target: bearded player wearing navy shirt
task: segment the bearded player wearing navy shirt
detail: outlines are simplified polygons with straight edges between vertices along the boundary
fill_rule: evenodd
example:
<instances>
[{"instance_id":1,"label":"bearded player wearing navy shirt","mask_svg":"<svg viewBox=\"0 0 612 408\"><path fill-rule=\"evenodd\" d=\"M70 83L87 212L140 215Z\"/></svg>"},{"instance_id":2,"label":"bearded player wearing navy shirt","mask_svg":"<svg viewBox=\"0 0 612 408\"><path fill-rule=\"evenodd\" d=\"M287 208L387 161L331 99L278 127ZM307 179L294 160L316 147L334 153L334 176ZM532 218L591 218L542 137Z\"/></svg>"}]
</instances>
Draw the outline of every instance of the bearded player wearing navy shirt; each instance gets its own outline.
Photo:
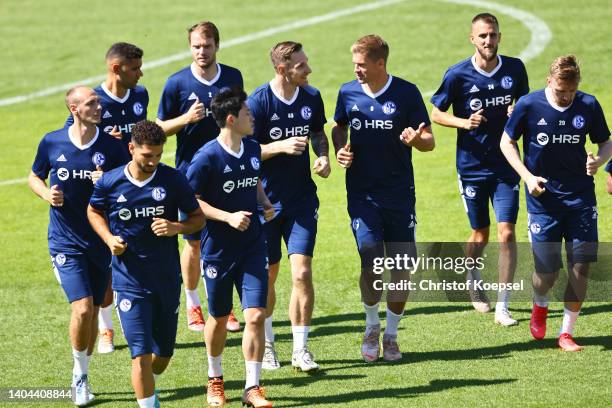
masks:
<instances>
[{"instance_id":1,"label":"bearded player wearing navy shirt","mask_svg":"<svg viewBox=\"0 0 612 408\"><path fill-rule=\"evenodd\" d=\"M196 151L219 134L219 129L212 116L211 100L221 89L236 86L243 88L242 74L237 69L217 62L216 54L219 49L219 31L212 22L205 21L194 25L188 31L188 38L193 60L192 64L169 77L163 89L158 110L157 122L168 136L176 134L177 142L175 161L177 169L185 174ZM197 291L199 277L200 241L201 231L183 236L186 241L181 257L181 267L183 280L185 287L188 326L190 330L199 331L204 330L204 320ZM228 320L228 331L240 331L240 326L233 313Z\"/></svg>"},{"instance_id":2,"label":"bearded player wearing navy shirt","mask_svg":"<svg viewBox=\"0 0 612 408\"><path fill-rule=\"evenodd\" d=\"M398 250L411 256L416 256L414 245L416 221L415 208L415 190L412 163L412 148L422 151L432 151L435 143L426 109L421 94L414 84L388 74L386 69L389 47L383 39L376 35L369 35L356 40L351 49L354 69L357 79L343 85L339 91L335 114L336 125L333 129L332 136L338 162L346 170L346 181L348 210L361 261L360 289L366 312L366 328L361 350L364 361L373 362L380 357L380 321L378 315L378 305L382 292L375 289L374 282L378 275L374 275L373 264L374 258L393 255ZM387 323L383 339L383 359L390 361L402 359L397 340L398 325L403 315L407 292L399 292L387 296ZM403 279L401 270L391 276ZM346 144L350 125L350 144Z\"/></svg>"},{"instance_id":3,"label":"bearded player wearing navy shirt","mask_svg":"<svg viewBox=\"0 0 612 408\"><path fill-rule=\"evenodd\" d=\"M612 152L610 133L601 107L595 97L577 90L580 80L580 69L575 55L557 57L551 65L546 88L532 93L519 100L506 126L500 146L508 161L526 184L529 234L535 261L535 271L533 275L534 303L531 316L530 328L532 336L539 340L545 337L548 308L548 292L554 284L562 267L561 250L561 241L565 239L569 277L564 298L565 303L563 321L558 340L558 344L563 351L578 351L583 348L576 344L572 336L575 323L586 294L589 264L597 261L597 210L593 176L599 167L605 164ZM588 133L590 141L599 145L597 156L584 150ZM523 135L524 164L520 158L516 141Z\"/></svg>"},{"instance_id":4,"label":"bearded player wearing navy shirt","mask_svg":"<svg viewBox=\"0 0 612 408\"><path fill-rule=\"evenodd\" d=\"M105 81L93 90L99 95L102 108L102 116L98 127L108 134L122 141L127 156L129 157L128 144L131 139L131 130L135 123L146 118L149 99L147 90L142 86L136 85L143 74L141 69L143 52L139 47L128 43L120 42L112 45L106 53L107 77ZM114 334L112 318L112 304L113 296L111 284L108 284L104 300L100 308L98 320L99 324L99 339L97 349L99 353L109 353L114 351ZM70 114L64 126L70 126L73 122L73 118Z\"/></svg>"},{"instance_id":5,"label":"bearded player wearing navy shirt","mask_svg":"<svg viewBox=\"0 0 612 408\"><path fill-rule=\"evenodd\" d=\"M314 290L312 280L312 259L315 243L319 203L316 193L316 186L310 174L310 160L308 145L310 141L317 158L314 162L313 171L324 179L330 174L328 141L324 131L326 121L323 102L318 90L308 85L308 75L312 72L308 64L308 59L300 43L287 41L276 44L269 53L275 70L275 77L269 82L255 90L249 98L248 103L254 122L253 139L260 143L262 151L262 184L277 213L276 219L264 224L269 260L269 282L265 329L266 343L263 364L263 369L279 369L280 365L274 346L274 335L272 327L272 316L276 299L274 286L278 273L282 254L281 239L285 240L291 268L292 280L292 289L289 307L293 338L292 366L306 372L315 370L319 368L307 346L308 335L314 304Z\"/></svg>"},{"instance_id":6,"label":"bearded player wearing navy shirt","mask_svg":"<svg viewBox=\"0 0 612 408\"><path fill-rule=\"evenodd\" d=\"M96 184L87 212L92 227L113 253L112 269L117 311L132 357L132 382L140 408L152 408L160 405L154 392L155 380L166 368L173 353L176 336L180 294L180 266L177 233L189 233L201 229L204 224L204 216L184 175L170 167L159 163L166 137L162 129L152 121L140 121L133 127L132 140L129 145L132 160L126 165L104 174ZM184 221L178 221L178 209L188 215Z\"/></svg>"},{"instance_id":7,"label":"bearded player wearing navy shirt","mask_svg":"<svg viewBox=\"0 0 612 408\"><path fill-rule=\"evenodd\" d=\"M215 120L221 129L217 138L208 143L196 153L188 170L188 178L208 221L203 233L201 242L202 272L208 299L209 317L205 327L205 337L208 365L207 401L210 406L220 406L225 404L224 384L221 360L227 333L227 320L232 308L232 287L236 287L243 309L245 320L242 345L246 368L246 382L242 402L248 406L261 407L272 407L259 384L264 348L264 325L268 280L266 243L258 214L258 205L262 207L264 220L268 221L274 216L275 210L266 196L260 181L261 151L259 144L244 137L253 133L252 117L246 104L246 95L239 87L222 91L213 98L211 106Z\"/></svg>"},{"instance_id":8,"label":"bearded player wearing navy shirt","mask_svg":"<svg viewBox=\"0 0 612 408\"><path fill-rule=\"evenodd\" d=\"M66 95L66 105L74 118L74 125L46 134L40 143L28 182L30 187L37 195L50 203L50 220L48 232L49 249L54 271L71 305L70 336L74 361L73 374L73 400L78 407L88 404L94 397L88 387L88 366L97 335L97 316L109 279L110 252L87 223L86 208L94 186L103 173L125 163L128 159L119 141L99 131L97 125L100 121L102 109L99 96L90 88L79 86L69 90ZM47 177L51 188L46 186Z\"/></svg>"},{"instance_id":9,"label":"bearded player wearing navy shirt","mask_svg":"<svg viewBox=\"0 0 612 408\"><path fill-rule=\"evenodd\" d=\"M489 200L493 206L497 220L498 240L500 244L499 263L499 282L512 283L516 266L516 244L515 227L519 206L519 178L504 158L499 148L499 142L513 103L529 91L527 74L524 65L519 59L498 55L498 47L501 37L497 18L490 13L481 13L472 18L470 40L476 50L472 57L462 61L448 69L439 88L431 99L433 105L432 120L440 125L457 128L457 141L456 162L459 179L460 191L472 229L467 246L467 256L474 258L481 256L488 241L490 231ZM510 290L499 291L495 312L495 322L504 326L511 326L519 323L513 319L508 309ZM474 307L478 312L486 313L491 309L485 291L470 285L469 293ZM481 277L477 269L467 273L467 282L481 281ZM447 112L452 105L453 114Z\"/></svg>"}]
</instances>

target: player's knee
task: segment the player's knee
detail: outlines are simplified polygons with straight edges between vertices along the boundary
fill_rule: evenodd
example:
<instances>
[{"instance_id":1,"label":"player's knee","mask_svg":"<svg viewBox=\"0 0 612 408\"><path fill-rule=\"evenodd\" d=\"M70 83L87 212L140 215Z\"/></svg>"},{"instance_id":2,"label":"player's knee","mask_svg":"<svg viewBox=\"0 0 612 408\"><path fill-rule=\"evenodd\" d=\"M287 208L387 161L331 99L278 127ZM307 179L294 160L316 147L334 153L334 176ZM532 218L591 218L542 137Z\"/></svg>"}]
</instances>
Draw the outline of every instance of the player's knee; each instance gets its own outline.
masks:
<instances>
[{"instance_id":1,"label":"player's knee","mask_svg":"<svg viewBox=\"0 0 612 408\"><path fill-rule=\"evenodd\" d=\"M245 324L256 326L263 325L266 317L266 309L262 308L250 308L246 310L245 317Z\"/></svg>"},{"instance_id":2,"label":"player's knee","mask_svg":"<svg viewBox=\"0 0 612 408\"><path fill-rule=\"evenodd\" d=\"M72 312L74 316L81 320L91 320L94 316L94 307L91 297L88 298L80 299L72 303Z\"/></svg>"},{"instance_id":3,"label":"player's knee","mask_svg":"<svg viewBox=\"0 0 612 408\"><path fill-rule=\"evenodd\" d=\"M487 226L486 228L482 228L476 229L473 230L470 238L470 242L476 244L487 244L489 240L489 229Z\"/></svg>"},{"instance_id":4,"label":"player's knee","mask_svg":"<svg viewBox=\"0 0 612 408\"><path fill-rule=\"evenodd\" d=\"M509 243L516 242L516 235L514 230L509 228L505 228L499 231L498 232L498 241L501 243Z\"/></svg>"},{"instance_id":5,"label":"player's knee","mask_svg":"<svg viewBox=\"0 0 612 408\"><path fill-rule=\"evenodd\" d=\"M132 366L136 369L140 371L143 371L150 370L152 366L152 359L151 354L147 354L143 355L140 355L133 358L132 362Z\"/></svg>"},{"instance_id":6,"label":"player's knee","mask_svg":"<svg viewBox=\"0 0 612 408\"><path fill-rule=\"evenodd\" d=\"M312 271L310 267L300 267L293 271L292 270L292 275L293 285L297 287L303 287L312 285Z\"/></svg>"}]
</instances>

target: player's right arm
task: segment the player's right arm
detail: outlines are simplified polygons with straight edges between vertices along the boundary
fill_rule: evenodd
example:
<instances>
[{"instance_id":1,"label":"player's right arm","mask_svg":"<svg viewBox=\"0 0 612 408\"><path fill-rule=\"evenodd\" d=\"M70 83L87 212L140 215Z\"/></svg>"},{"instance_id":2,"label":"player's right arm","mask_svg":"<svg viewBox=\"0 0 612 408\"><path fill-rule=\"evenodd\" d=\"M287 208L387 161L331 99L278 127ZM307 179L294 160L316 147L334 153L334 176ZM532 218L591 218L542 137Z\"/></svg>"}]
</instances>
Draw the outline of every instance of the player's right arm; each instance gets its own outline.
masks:
<instances>
[{"instance_id":1,"label":"player's right arm","mask_svg":"<svg viewBox=\"0 0 612 408\"><path fill-rule=\"evenodd\" d=\"M177 133L190 123L194 123L204 118L205 112L203 103L196 97L193 104L189 107L188 111L182 114L180 112L180 99L176 81L170 79L167 82L161 95L156 122L163 130L166 135L170 136Z\"/></svg>"},{"instance_id":2,"label":"player's right arm","mask_svg":"<svg viewBox=\"0 0 612 408\"><path fill-rule=\"evenodd\" d=\"M50 203L51 206L57 207L61 207L64 202L64 196L58 185L54 185L49 188L44 180L31 171L28 177L28 184L31 190L38 196L44 200Z\"/></svg>"},{"instance_id":3,"label":"player's right arm","mask_svg":"<svg viewBox=\"0 0 612 408\"><path fill-rule=\"evenodd\" d=\"M337 160L340 166L344 168L348 168L351 166L353 159L353 152L350 151L350 145L351 144L347 143L348 139L348 124L343 124L337 123L332 129L332 141L336 155Z\"/></svg>"},{"instance_id":4,"label":"player's right arm","mask_svg":"<svg viewBox=\"0 0 612 408\"><path fill-rule=\"evenodd\" d=\"M205 201L200 196L196 196L201 209L207 219L223 222L240 231L245 231L250 226L250 217L252 213L248 211L239 211L231 213L212 206Z\"/></svg>"},{"instance_id":5,"label":"player's right arm","mask_svg":"<svg viewBox=\"0 0 612 408\"><path fill-rule=\"evenodd\" d=\"M441 110L434 105L431 115L432 121L442 126L470 130L477 128L482 123L487 121L486 117L483 116L484 108L470 115L470 117L466 119L457 117L450 113Z\"/></svg>"},{"instance_id":6,"label":"player's right arm","mask_svg":"<svg viewBox=\"0 0 612 408\"><path fill-rule=\"evenodd\" d=\"M295 136L282 140L261 145L261 151L262 162L279 154L300 155L307 149L308 139L306 136Z\"/></svg>"},{"instance_id":7,"label":"player's right arm","mask_svg":"<svg viewBox=\"0 0 612 408\"><path fill-rule=\"evenodd\" d=\"M112 254L116 256L123 254L127 247L127 243L125 243L121 237L112 235L104 211L96 209L89 203L87 210L87 217L92 228L101 238L109 248Z\"/></svg>"}]
</instances>

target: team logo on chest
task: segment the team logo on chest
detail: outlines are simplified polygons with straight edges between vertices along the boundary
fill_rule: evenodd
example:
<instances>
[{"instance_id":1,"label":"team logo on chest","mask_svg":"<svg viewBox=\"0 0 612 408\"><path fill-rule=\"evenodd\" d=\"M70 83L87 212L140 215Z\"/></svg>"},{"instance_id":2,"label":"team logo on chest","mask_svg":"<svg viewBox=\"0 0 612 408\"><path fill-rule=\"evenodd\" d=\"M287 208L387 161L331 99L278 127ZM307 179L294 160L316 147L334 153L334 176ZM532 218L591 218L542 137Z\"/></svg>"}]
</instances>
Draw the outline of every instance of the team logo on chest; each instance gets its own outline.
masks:
<instances>
[{"instance_id":1,"label":"team logo on chest","mask_svg":"<svg viewBox=\"0 0 612 408\"><path fill-rule=\"evenodd\" d=\"M69 171L65 168L62 167L57 170L57 177L62 181L66 181L69 177Z\"/></svg>"},{"instance_id":2,"label":"team logo on chest","mask_svg":"<svg viewBox=\"0 0 612 408\"><path fill-rule=\"evenodd\" d=\"M583 116L579 115L575 115L572 121L574 128L579 129L583 128L585 124L585 120Z\"/></svg>"},{"instance_id":3,"label":"team logo on chest","mask_svg":"<svg viewBox=\"0 0 612 408\"><path fill-rule=\"evenodd\" d=\"M99 152L95 152L92 157L92 161L94 165L99 166L100 166L104 165L105 161L105 156L104 154Z\"/></svg>"},{"instance_id":4,"label":"team logo on chest","mask_svg":"<svg viewBox=\"0 0 612 408\"><path fill-rule=\"evenodd\" d=\"M143 105L139 102L135 102L133 106L133 110L136 115L140 116L144 111Z\"/></svg>"},{"instance_id":5,"label":"team logo on chest","mask_svg":"<svg viewBox=\"0 0 612 408\"><path fill-rule=\"evenodd\" d=\"M537 142L541 145L544 146L549 143L549 136L545 133L539 133L536 137Z\"/></svg>"},{"instance_id":6,"label":"team logo on chest","mask_svg":"<svg viewBox=\"0 0 612 408\"><path fill-rule=\"evenodd\" d=\"M269 135L272 140L276 140L282 137L282 129L278 127L275 127L271 129L270 128Z\"/></svg>"},{"instance_id":7,"label":"team logo on chest","mask_svg":"<svg viewBox=\"0 0 612 408\"><path fill-rule=\"evenodd\" d=\"M163 201L166 196L166 192L164 188L162 187L155 187L152 191L152 197L157 201Z\"/></svg>"},{"instance_id":8,"label":"team logo on chest","mask_svg":"<svg viewBox=\"0 0 612 408\"><path fill-rule=\"evenodd\" d=\"M310 119L312 115L312 111L310 107L308 106L304 106L303 108L302 106L300 113L301 115L304 120L308 120Z\"/></svg>"},{"instance_id":9,"label":"team logo on chest","mask_svg":"<svg viewBox=\"0 0 612 408\"><path fill-rule=\"evenodd\" d=\"M118 215L121 220L126 221L130 220L132 216L132 215L129 209L125 208L123 208L119 210Z\"/></svg>"},{"instance_id":10,"label":"team logo on chest","mask_svg":"<svg viewBox=\"0 0 612 408\"><path fill-rule=\"evenodd\" d=\"M396 106L394 102L392 101L388 101L384 103L382 109L385 114L389 115L393 114L396 110Z\"/></svg>"},{"instance_id":11,"label":"team logo on chest","mask_svg":"<svg viewBox=\"0 0 612 408\"><path fill-rule=\"evenodd\" d=\"M482 102L480 99L476 98L472 99L471 99L469 103L470 108L474 111L477 111L481 109L482 107Z\"/></svg>"},{"instance_id":12,"label":"team logo on chest","mask_svg":"<svg viewBox=\"0 0 612 408\"><path fill-rule=\"evenodd\" d=\"M508 76L504 76L500 81L502 88L506 89L510 89L511 88L513 84L513 80L512 77Z\"/></svg>"},{"instance_id":13,"label":"team logo on chest","mask_svg":"<svg viewBox=\"0 0 612 408\"><path fill-rule=\"evenodd\" d=\"M257 157L252 157L250 160L252 168L257 171L260 167L260 164L259 159L255 158Z\"/></svg>"}]
</instances>

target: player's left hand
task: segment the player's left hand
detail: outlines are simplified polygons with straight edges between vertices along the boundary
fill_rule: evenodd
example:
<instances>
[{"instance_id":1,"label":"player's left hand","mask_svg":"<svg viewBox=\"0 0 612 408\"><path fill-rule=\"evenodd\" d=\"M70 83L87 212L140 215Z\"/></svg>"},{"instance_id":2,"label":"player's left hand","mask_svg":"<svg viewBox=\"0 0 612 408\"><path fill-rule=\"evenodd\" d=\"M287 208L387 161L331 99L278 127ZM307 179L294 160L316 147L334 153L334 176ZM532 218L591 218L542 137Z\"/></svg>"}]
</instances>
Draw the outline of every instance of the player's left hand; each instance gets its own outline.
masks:
<instances>
[{"instance_id":1,"label":"player's left hand","mask_svg":"<svg viewBox=\"0 0 612 408\"><path fill-rule=\"evenodd\" d=\"M589 152L587 156L586 167L586 174L590 176L592 176L596 174L598 169L600 165L599 161L600 157L598 156L594 156L593 152Z\"/></svg>"},{"instance_id":2,"label":"player's left hand","mask_svg":"<svg viewBox=\"0 0 612 408\"><path fill-rule=\"evenodd\" d=\"M423 121L419 126L417 130L415 130L411 127L404 129L400 136L400 140L406 145L412 147L415 143L419 141L424 130L426 126Z\"/></svg>"},{"instance_id":3,"label":"player's left hand","mask_svg":"<svg viewBox=\"0 0 612 408\"><path fill-rule=\"evenodd\" d=\"M119 140L122 140L122 133L118 130L116 124L111 130L109 133L111 136Z\"/></svg>"},{"instance_id":4,"label":"player's left hand","mask_svg":"<svg viewBox=\"0 0 612 408\"><path fill-rule=\"evenodd\" d=\"M167 237L176 235L180 232L178 226L174 223L168 220L162 218L158 218L154 217L151 226L152 230L156 236L167 236Z\"/></svg>"},{"instance_id":5,"label":"player's left hand","mask_svg":"<svg viewBox=\"0 0 612 408\"><path fill-rule=\"evenodd\" d=\"M514 105L508 105L507 112L507 116L510 117L514 109Z\"/></svg>"},{"instance_id":6,"label":"player's left hand","mask_svg":"<svg viewBox=\"0 0 612 408\"><path fill-rule=\"evenodd\" d=\"M270 202L269 201L265 203L263 203L263 212L264 220L267 222L271 220L275 217L276 213L275 209L274 208Z\"/></svg>"},{"instance_id":7,"label":"player's left hand","mask_svg":"<svg viewBox=\"0 0 612 408\"><path fill-rule=\"evenodd\" d=\"M329 162L329 158L326 156L319 156L314 162L313 167L313 171L318 175L323 178L327 178L329 175L331 171L330 163Z\"/></svg>"},{"instance_id":8,"label":"player's left hand","mask_svg":"<svg viewBox=\"0 0 612 408\"><path fill-rule=\"evenodd\" d=\"M91 178L94 185L101 177L102 177L103 173L101 166L97 165L96 166L96 170L91 172Z\"/></svg>"}]
</instances>

